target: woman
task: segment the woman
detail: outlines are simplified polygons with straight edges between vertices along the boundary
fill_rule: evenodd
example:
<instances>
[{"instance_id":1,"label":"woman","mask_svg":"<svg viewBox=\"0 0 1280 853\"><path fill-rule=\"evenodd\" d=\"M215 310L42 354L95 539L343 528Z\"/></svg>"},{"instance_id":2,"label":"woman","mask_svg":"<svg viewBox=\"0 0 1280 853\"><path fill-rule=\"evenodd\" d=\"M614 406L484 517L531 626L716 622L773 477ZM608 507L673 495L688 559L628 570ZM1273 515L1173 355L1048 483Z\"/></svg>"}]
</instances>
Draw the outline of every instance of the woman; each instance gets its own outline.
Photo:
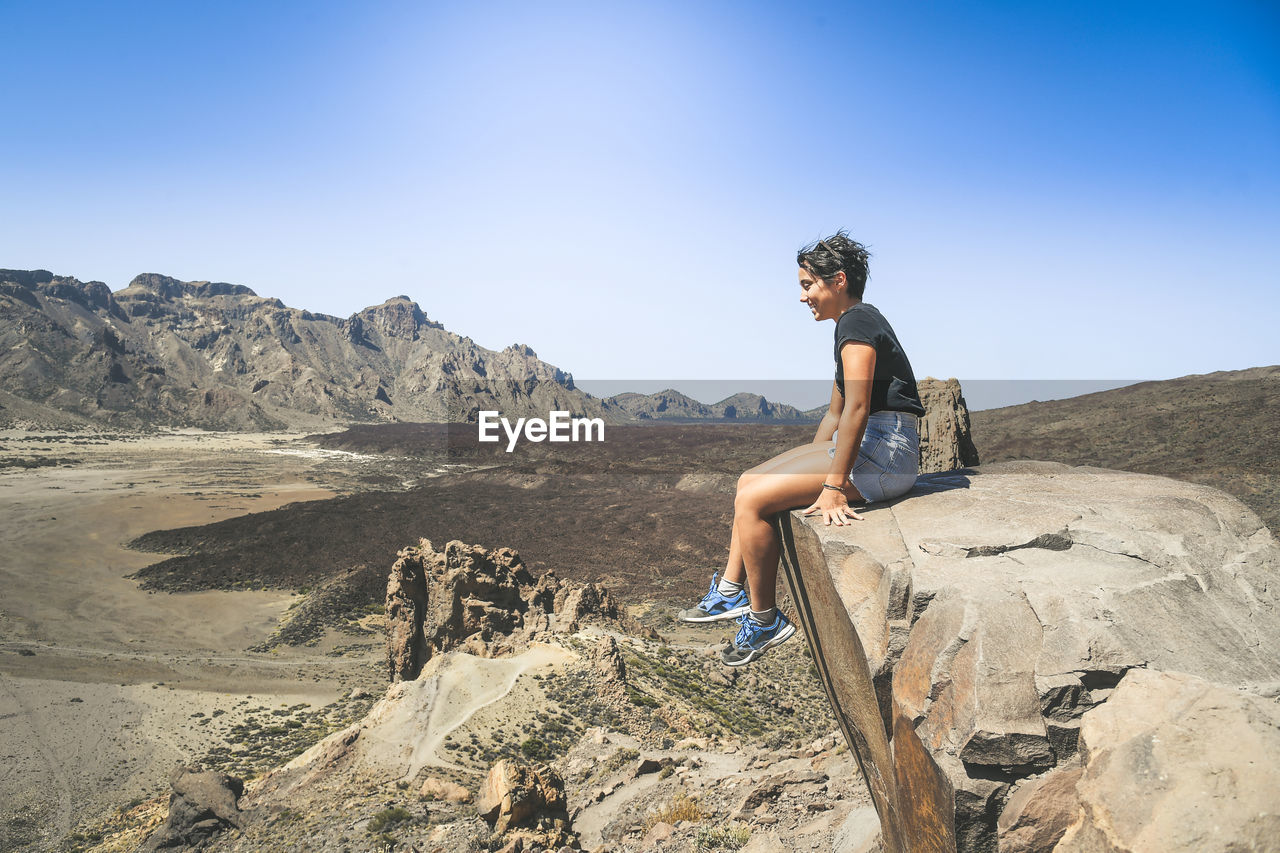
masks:
<instances>
[{"instance_id":1,"label":"woman","mask_svg":"<svg viewBox=\"0 0 1280 853\"><path fill-rule=\"evenodd\" d=\"M813 442L788 451L744 473L738 482L729 556L723 575L713 577L710 589L696 607L679 612L685 622L710 622L737 617L740 627L729 648L722 652L722 661L729 666L745 665L795 634L795 627L776 609L776 579L780 545L771 520L780 512L808 504L805 514L821 513L825 524L839 526L863 519L848 503L889 501L907 492L916 481L919 455L917 417L924 414L911 366L891 326L875 307L861 300L868 276L868 251L843 231L802 249L797 256L802 299L818 321L835 320L835 380L829 409L821 421Z\"/></svg>"}]
</instances>

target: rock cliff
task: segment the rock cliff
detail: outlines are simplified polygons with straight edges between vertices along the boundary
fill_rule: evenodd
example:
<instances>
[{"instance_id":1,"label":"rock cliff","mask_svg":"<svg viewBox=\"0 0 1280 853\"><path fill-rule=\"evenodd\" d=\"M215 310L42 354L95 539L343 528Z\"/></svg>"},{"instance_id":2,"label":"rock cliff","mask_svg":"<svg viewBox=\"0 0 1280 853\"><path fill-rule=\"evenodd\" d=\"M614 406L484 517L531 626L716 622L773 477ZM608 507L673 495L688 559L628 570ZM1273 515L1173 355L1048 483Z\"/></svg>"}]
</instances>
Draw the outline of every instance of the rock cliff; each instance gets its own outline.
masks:
<instances>
[{"instance_id":1,"label":"rock cliff","mask_svg":"<svg viewBox=\"0 0 1280 853\"><path fill-rule=\"evenodd\" d=\"M888 851L1101 850L1271 850L1280 829L1275 803L1254 802L1252 791L1280 791L1276 694L1280 691L1280 620L1276 579L1280 549L1258 517L1233 498L1212 489L1152 476L1025 461L924 477L907 498L868 509L864 523L829 528L793 513L781 519L785 574L839 722L865 773ZM1228 833L1214 828L1226 812L1241 820Z\"/></svg>"}]
</instances>

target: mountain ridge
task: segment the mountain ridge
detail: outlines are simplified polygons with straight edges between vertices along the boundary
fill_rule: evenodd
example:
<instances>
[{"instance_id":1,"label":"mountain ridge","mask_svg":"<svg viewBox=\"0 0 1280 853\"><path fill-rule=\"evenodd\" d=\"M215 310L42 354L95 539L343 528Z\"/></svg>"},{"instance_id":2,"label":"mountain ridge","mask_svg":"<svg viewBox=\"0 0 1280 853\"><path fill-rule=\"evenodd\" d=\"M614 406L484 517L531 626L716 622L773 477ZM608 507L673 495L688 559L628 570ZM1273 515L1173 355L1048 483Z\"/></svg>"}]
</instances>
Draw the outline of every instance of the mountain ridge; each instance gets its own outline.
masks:
<instances>
[{"instance_id":1,"label":"mountain ridge","mask_svg":"<svg viewBox=\"0 0 1280 853\"><path fill-rule=\"evenodd\" d=\"M224 282L184 281L158 273L142 273L117 292L100 281L83 282L45 270L0 270L0 423L137 428L162 426L233 430L321 429L353 423L406 422L474 422L479 409L493 409L512 416L543 416L556 409L617 423L648 420L667 405L660 395L622 395L602 400L576 388L572 374L541 360L528 344L515 343L499 351L488 349L432 320L409 296L397 295L345 318L289 307L276 297L263 297L247 286ZM709 407L683 396L677 408L691 420L803 421L813 416L753 394L739 393Z\"/></svg>"}]
</instances>

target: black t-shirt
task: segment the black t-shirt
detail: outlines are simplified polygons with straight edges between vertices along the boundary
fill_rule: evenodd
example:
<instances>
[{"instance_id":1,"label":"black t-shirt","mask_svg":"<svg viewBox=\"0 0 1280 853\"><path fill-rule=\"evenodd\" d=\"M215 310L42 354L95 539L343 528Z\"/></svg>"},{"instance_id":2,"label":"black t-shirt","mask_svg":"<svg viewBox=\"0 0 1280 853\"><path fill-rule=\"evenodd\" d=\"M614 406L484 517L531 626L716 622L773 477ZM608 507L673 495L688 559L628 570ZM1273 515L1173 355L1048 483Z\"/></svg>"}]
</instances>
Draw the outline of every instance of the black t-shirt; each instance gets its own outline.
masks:
<instances>
[{"instance_id":1,"label":"black t-shirt","mask_svg":"<svg viewBox=\"0 0 1280 853\"><path fill-rule=\"evenodd\" d=\"M841 394L845 394L843 368L840 353L844 342L855 341L870 344L875 350L876 356L869 413L887 410L909 412L922 417L925 412L921 404L912 368L891 326L874 306L862 301L849 309L837 320L835 339L836 382Z\"/></svg>"}]
</instances>

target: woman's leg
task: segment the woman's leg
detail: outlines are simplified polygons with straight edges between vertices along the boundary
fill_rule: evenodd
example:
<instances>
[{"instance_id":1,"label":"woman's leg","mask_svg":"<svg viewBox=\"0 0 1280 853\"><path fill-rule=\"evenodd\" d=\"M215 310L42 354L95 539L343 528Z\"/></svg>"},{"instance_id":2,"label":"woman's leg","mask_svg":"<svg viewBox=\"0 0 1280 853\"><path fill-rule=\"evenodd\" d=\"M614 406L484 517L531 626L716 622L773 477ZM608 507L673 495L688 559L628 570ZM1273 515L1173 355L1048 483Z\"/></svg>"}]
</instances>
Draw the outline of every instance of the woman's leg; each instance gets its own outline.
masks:
<instances>
[{"instance_id":1,"label":"woman's leg","mask_svg":"<svg viewBox=\"0 0 1280 853\"><path fill-rule=\"evenodd\" d=\"M745 489L751 491L759 488L758 481L772 472L786 470L794 459L811 457L815 449L820 449L825 457L831 445L828 441L801 445L774 457L750 469L740 476L737 486L737 493L741 494ZM727 580L737 583L744 583L748 576L742 556L735 499L735 515L731 527L731 536L728 559L722 576ZM806 507L812 500L797 505ZM827 466L831 461L827 455ZM821 476L825 477L826 468Z\"/></svg>"},{"instance_id":2,"label":"woman's leg","mask_svg":"<svg viewBox=\"0 0 1280 853\"><path fill-rule=\"evenodd\" d=\"M735 557L741 564L748 582L752 610L763 611L776 606L776 583L780 546L772 522L778 512L810 505L820 494L831 463L827 443L808 445L778 457L742 476L736 497L729 569L733 568ZM860 500L861 496L846 480L845 493L850 501Z\"/></svg>"}]
</instances>

